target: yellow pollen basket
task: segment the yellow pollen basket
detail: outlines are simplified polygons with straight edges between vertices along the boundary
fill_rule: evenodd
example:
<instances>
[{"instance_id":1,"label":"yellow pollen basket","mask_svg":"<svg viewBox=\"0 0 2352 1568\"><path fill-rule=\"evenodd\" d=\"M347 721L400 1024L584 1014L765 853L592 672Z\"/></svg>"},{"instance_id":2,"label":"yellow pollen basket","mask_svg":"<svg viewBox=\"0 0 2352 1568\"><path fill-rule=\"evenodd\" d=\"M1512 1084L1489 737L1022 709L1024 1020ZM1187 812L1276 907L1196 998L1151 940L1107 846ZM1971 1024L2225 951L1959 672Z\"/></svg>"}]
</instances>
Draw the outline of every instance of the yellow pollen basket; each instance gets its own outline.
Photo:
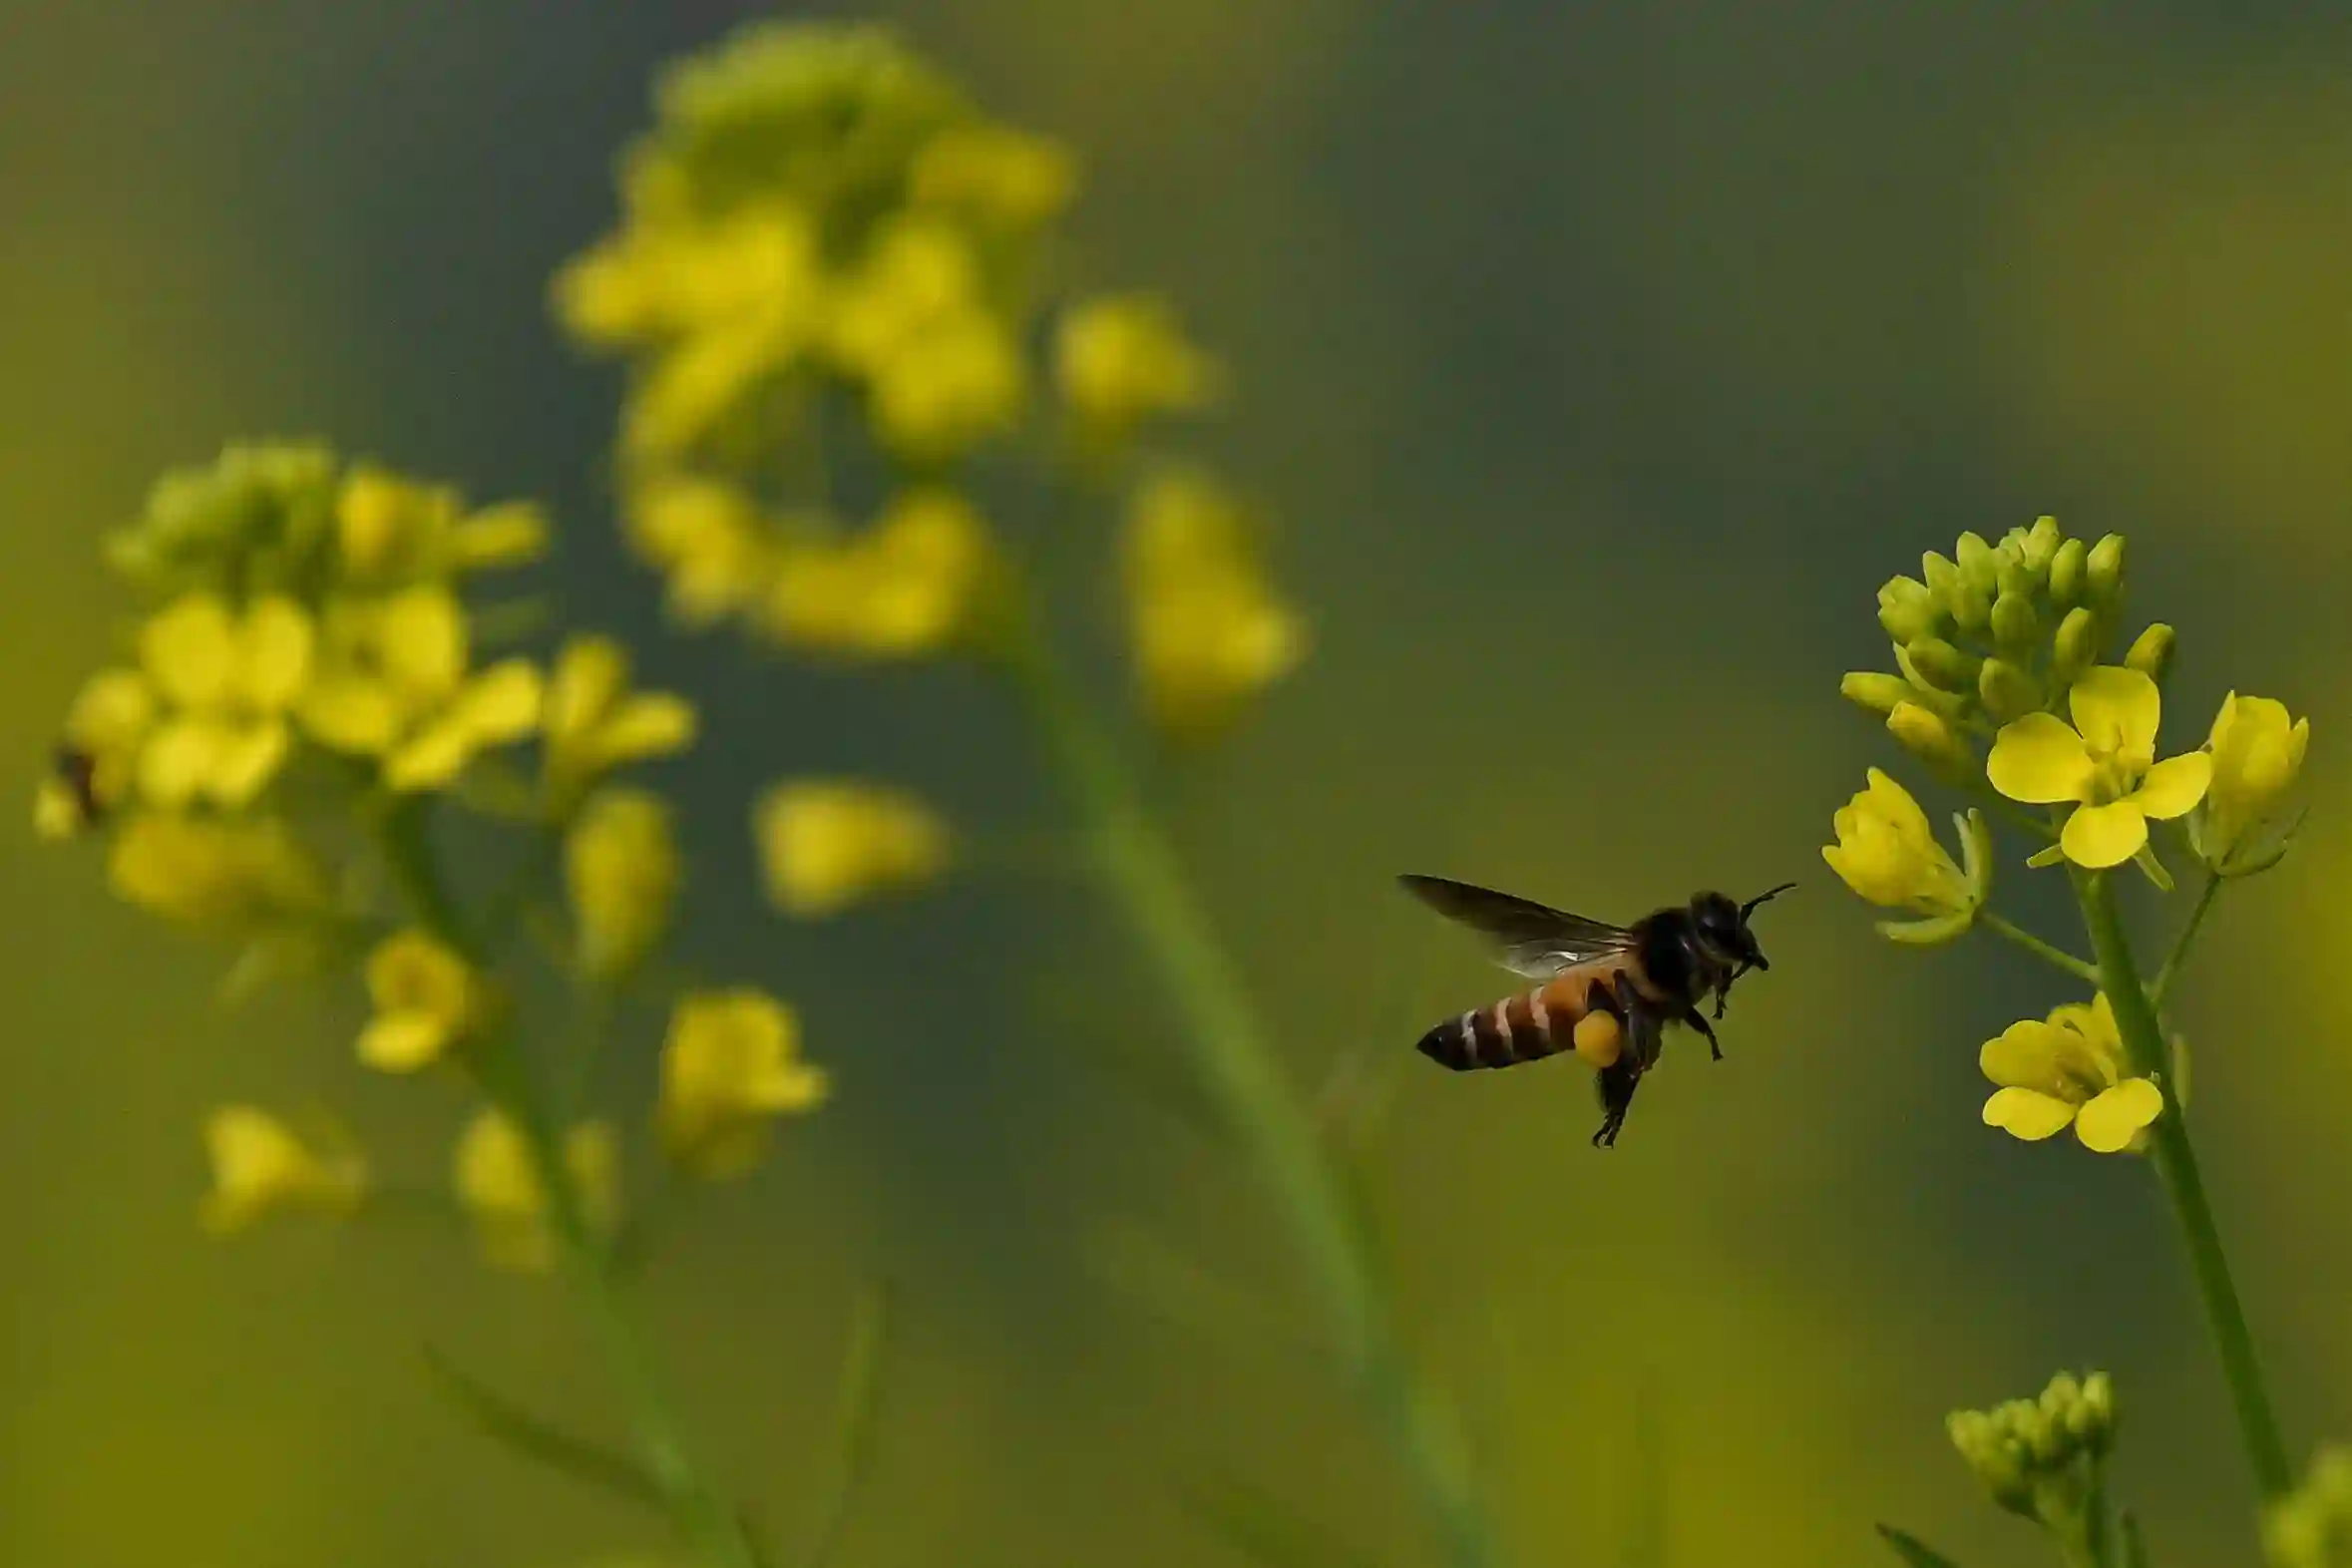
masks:
<instances>
[{"instance_id":1,"label":"yellow pollen basket","mask_svg":"<svg viewBox=\"0 0 2352 1568\"><path fill-rule=\"evenodd\" d=\"M1573 1044L1576 1054L1597 1070L1607 1069L1621 1057L1623 1042L1622 1031L1616 1018L1607 1012L1595 1010L1579 1019L1573 1028Z\"/></svg>"}]
</instances>

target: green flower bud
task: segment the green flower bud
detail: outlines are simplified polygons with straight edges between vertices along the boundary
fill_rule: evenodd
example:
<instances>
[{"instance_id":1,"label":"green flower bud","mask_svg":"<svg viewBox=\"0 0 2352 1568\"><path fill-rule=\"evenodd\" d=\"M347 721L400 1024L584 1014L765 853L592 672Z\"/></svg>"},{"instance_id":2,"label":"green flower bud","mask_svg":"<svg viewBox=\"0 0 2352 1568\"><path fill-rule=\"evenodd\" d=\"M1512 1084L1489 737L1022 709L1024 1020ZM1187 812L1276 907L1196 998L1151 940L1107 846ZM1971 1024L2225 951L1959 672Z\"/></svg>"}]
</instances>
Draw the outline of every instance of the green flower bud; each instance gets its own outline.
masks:
<instances>
[{"instance_id":1,"label":"green flower bud","mask_svg":"<svg viewBox=\"0 0 2352 1568\"><path fill-rule=\"evenodd\" d=\"M1975 689L1981 659L1940 638L1924 637L1908 643L1909 666L1941 690L1958 693Z\"/></svg>"},{"instance_id":2,"label":"green flower bud","mask_svg":"<svg viewBox=\"0 0 2352 1568\"><path fill-rule=\"evenodd\" d=\"M2047 582L2048 594L2053 607L2063 611L2081 602L2085 590L2089 546L2081 540L2071 539L2062 542L2051 558Z\"/></svg>"},{"instance_id":3,"label":"green flower bud","mask_svg":"<svg viewBox=\"0 0 2352 1568\"><path fill-rule=\"evenodd\" d=\"M2116 1417L2112 1378L2106 1372L2095 1372L2083 1380L2076 1403L2068 1415L2068 1427L2082 1447L2096 1455L2104 1455L2112 1446Z\"/></svg>"},{"instance_id":4,"label":"green flower bud","mask_svg":"<svg viewBox=\"0 0 2352 1568\"><path fill-rule=\"evenodd\" d=\"M1972 632L1982 632L1989 624L1992 595L1988 590L1978 586L1964 576L1955 588L1953 601L1950 607L1954 621L1961 629Z\"/></svg>"},{"instance_id":5,"label":"green flower bud","mask_svg":"<svg viewBox=\"0 0 2352 1568\"><path fill-rule=\"evenodd\" d=\"M2170 625L2158 622L2148 626L2134 642L2124 658L2127 666L2142 672L2160 685L2164 680L2171 664L2175 647L2175 632Z\"/></svg>"},{"instance_id":6,"label":"green flower bud","mask_svg":"<svg viewBox=\"0 0 2352 1568\"><path fill-rule=\"evenodd\" d=\"M1895 661L1909 687L1909 699L1950 721L1957 721L1967 715L1970 705L1963 696L1937 688L1914 664L1907 648L1897 643L1893 648Z\"/></svg>"},{"instance_id":7,"label":"green flower bud","mask_svg":"<svg viewBox=\"0 0 2352 1568\"><path fill-rule=\"evenodd\" d=\"M2044 695L2040 682L2025 668L2003 657L1985 660L1979 672L1978 690L1984 708L1996 723L2005 724L2042 707Z\"/></svg>"},{"instance_id":8,"label":"green flower bud","mask_svg":"<svg viewBox=\"0 0 2352 1568\"><path fill-rule=\"evenodd\" d=\"M1955 556L1962 580L1989 599L1998 590L1998 554L1977 534L1970 532L1962 535L1957 542Z\"/></svg>"},{"instance_id":9,"label":"green flower bud","mask_svg":"<svg viewBox=\"0 0 2352 1568\"><path fill-rule=\"evenodd\" d=\"M2029 652L2038 641L2041 631L2040 619L2029 588L2025 591L2004 591L1991 607L1990 624L1995 641L2005 653L2021 656Z\"/></svg>"},{"instance_id":10,"label":"green flower bud","mask_svg":"<svg viewBox=\"0 0 2352 1568\"><path fill-rule=\"evenodd\" d=\"M2047 574L2027 565L2020 554L2013 554L2005 549L1997 577L1997 598L2014 596L2029 601L2041 592Z\"/></svg>"},{"instance_id":11,"label":"green flower bud","mask_svg":"<svg viewBox=\"0 0 2352 1568\"><path fill-rule=\"evenodd\" d=\"M2065 542L2065 537L2054 517L2046 515L2040 517L2026 534L2023 555L2029 569L2039 574L2047 572L2058 551Z\"/></svg>"},{"instance_id":12,"label":"green flower bud","mask_svg":"<svg viewBox=\"0 0 2352 1568\"><path fill-rule=\"evenodd\" d=\"M2086 597L2095 608L2110 607L2119 597L2123 588L2125 564L2125 540L2121 535L2109 534L2092 547L2086 561Z\"/></svg>"},{"instance_id":13,"label":"green flower bud","mask_svg":"<svg viewBox=\"0 0 2352 1568\"><path fill-rule=\"evenodd\" d=\"M1898 576L1882 587L1878 594L1880 624L1896 643L1906 643L1937 631L1942 609L1934 593L1922 583L1907 577Z\"/></svg>"},{"instance_id":14,"label":"green flower bud","mask_svg":"<svg viewBox=\"0 0 2352 1568\"><path fill-rule=\"evenodd\" d=\"M1897 741L1921 760L1950 776L1966 776L1974 772L1973 758L1949 723L1916 701L1903 701L1888 714L1887 728Z\"/></svg>"},{"instance_id":15,"label":"green flower bud","mask_svg":"<svg viewBox=\"0 0 2352 1568\"><path fill-rule=\"evenodd\" d=\"M2033 1487L2025 1451L1994 1413L1965 1410L1947 1416L1947 1434L1963 1460L2001 1508L2030 1517L2034 1514Z\"/></svg>"},{"instance_id":16,"label":"green flower bud","mask_svg":"<svg viewBox=\"0 0 2352 1568\"><path fill-rule=\"evenodd\" d=\"M1840 684L1841 694L1865 709L1881 716L1891 713L1895 705L1913 696L1913 688L1902 676L1876 671L1854 671L1843 675Z\"/></svg>"},{"instance_id":17,"label":"green flower bud","mask_svg":"<svg viewBox=\"0 0 2352 1568\"><path fill-rule=\"evenodd\" d=\"M1955 564L1937 552L1929 551L1922 555L1922 576L1926 585L1947 607L1951 604L1953 595L1959 582L1959 571Z\"/></svg>"},{"instance_id":18,"label":"green flower bud","mask_svg":"<svg viewBox=\"0 0 2352 1568\"><path fill-rule=\"evenodd\" d=\"M2097 618L2088 606L2078 605L2069 612L2058 628L2053 659L2053 675L2061 685L2070 685L2098 661L2102 638Z\"/></svg>"}]
</instances>

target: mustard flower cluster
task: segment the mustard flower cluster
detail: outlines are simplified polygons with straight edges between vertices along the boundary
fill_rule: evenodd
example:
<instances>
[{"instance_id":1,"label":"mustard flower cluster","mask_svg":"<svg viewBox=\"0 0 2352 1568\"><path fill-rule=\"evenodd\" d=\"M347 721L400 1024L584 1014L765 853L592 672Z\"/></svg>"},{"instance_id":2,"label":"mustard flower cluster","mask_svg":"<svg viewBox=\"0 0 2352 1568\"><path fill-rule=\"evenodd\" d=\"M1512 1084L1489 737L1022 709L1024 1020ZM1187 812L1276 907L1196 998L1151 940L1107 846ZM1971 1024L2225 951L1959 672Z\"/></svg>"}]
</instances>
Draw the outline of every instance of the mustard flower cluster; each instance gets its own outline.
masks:
<instances>
[{"instance_id":1,"label":"mustard flower cluster","mask_svg":"<svg viewBox=\"0 0 2352 1568\"><path fill-rule=\"evenodd\" d=\"M1996 812L2042 841L2027 866L2069 865L2081 876L2136 863L2160 890L2173 885L2152 839L2152 824L2177 821L2209 884L2182 937L2192 937L2215 885L2276 866L2296 823L2285 810L2304 756L2309 724L2272 699L2229 694L2198 749L2161 756L2162 690L2178 639L2167 623L2147 625L2115 662L2108 662L2123 625L2126 542L2116 534L2088 544L2046 517L1993 543L1965 533L1951 557L1928 552L1919 578L1896 577L1879 589L1879 623L1892 639L1897 673L1849 672L1841 688L1943 782L1975 792ZM1983 1120L2023 1139L2043 1139L2072 1125L2085 1147L2104 1152L2139 1151L2164 1104L2163 1077L2178 1076L2177 1048L2132 1049L2106 991L2013 1026L1983 1046L1979 1061L1995 1086ZM1824 861L1863 900L1923 917L1879 924L1888 939L1915 945L1941 945L1983 926L2103 987L2107 977L2023 932L1988 908L1994 862L1991 822L1978 808L1956 817L1958 861L1936 840L1926 814L1902 784L1872 768L1865 788L1836 814Z\"/></svg>"},{"instance_id":2,"label":"mustard flower cluster","mask_svg":"<svg viewBox=\"0 0 2352 1568\"><path fill-rule=\"evenodd\" d=\"M1167 299L1145 290L1069 295L1056 284L1060 224L1079 193L1079 161L1061 144L991 118L884 27L762 21L667 71L655 92L655 123L622 160L619 226L565 266L554 287L556 313L574 341L628 367L617 460L626 539L664 579L672 617L690 627L730 625L810 659L862 665L955 656L1007 660L1034 628L1022 544L995 524L990 476L1012 469L1087 506L1105 501L1121 519L1115 577L1137 701L1171 738L1209 739L1305 655L1305 624L1267 575L1263 531L1248 505L1200 465L1153 458L1146 445L1158 428L1216 406L1228 379ZM946 821L906 790L846 778L783 781L761 798L753 819L774 904L793 918L818 918L943 875L958 858Z\"/></svg>"},{"instance_id":3,"label":"mustard flower cluster","mask_svg":"<svg viewBox=\"0 0 2352 1568\"><path fill-rule=\"evenodd\" d=\"M1946 1419L1953 1445L1999 1507L2036 1522L2067 1547L2070 1562L2103 1563L2111 1560L2103 1545L2113 1532L2105 1492L2105 1469L2115 1441L2116 1413L2112 1382L2104 1372L2083 1376L2061 1372L2035 1399L2013 1399L1987 1410L1956 1411Z\"/></svg>"},{"instance_id":4,"label":"mustard flower cluster","mask_svg":"<svg viewBox=\"0 0 2352 1568\"><path fill-rule=\"evenodd\" d=\"M548 522L528 505L471 506L458 492L299 443L234 446L211 465L167 476L107 552L135 605L120 658L87 679L64 717L57 766L35 792L35 827L49 839L95 841L114 889L134 906L232 943L240 985L291 973L350 977L368 1007L352 1046L362 1064L390 1075L449 1069L481 1089L483 1105L453 1146L450 1182L495 1263L543 1269L556 1259L554 1202L519 1113L512 1063L527 1058L503 969L519 957L520 915L540 899L568 931L567 971L583 988L627 984L666 936L682 873L668 806L622 771L687 749L698 723L684 698L635 688L626 651L605 636L573 634L545 662L498 641L490 587L549 548ZM201 1208L208 1229L234 1232L277 1210L348 1214L375 1188L368 1162L332 1117L292 1120L243 1103L216 1110L203 1127L214 1183ZM673 1126L730 1122L738 1148L754 1142L750 1125L821 1101L824 1074L797 1059L789 1011L768 998L771 1040L747 1053L702 993L679 997L664 1054L676 1088L654 1114L664 1148L690 1170L714 1169ZM437 814L472 810L502 783L526 832L507 870L517 917L481 920L452 889L428 831ZM618 1147L611 1127L587 1119L562 1131L562 1159L588 1225L607 1228L617 1210Z\"/></svg>"}]
</instances>

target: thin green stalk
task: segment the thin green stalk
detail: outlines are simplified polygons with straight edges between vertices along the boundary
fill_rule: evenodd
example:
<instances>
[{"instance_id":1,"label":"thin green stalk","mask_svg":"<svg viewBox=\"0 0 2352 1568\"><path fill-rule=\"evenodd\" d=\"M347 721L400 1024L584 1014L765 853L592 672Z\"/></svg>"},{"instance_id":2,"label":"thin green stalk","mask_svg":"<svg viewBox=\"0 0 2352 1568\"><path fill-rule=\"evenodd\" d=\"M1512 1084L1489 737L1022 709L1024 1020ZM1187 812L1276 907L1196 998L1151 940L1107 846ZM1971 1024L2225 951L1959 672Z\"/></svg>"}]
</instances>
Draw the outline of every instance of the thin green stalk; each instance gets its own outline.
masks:
<instances>
[{"instance_id":1,"label":"thin green stalk","mask_svg":"<svg viewBox=\"0 0 2352 1568\"><path fill-rule=\"evenodd\" d=\"M2171 950L2149 986L2149 994L2153 1006L2160 1010L2170 985L2183 966L2224 880L2219 874L2208 870L2197 896Z\"/></svg>"},{"instance_id":2,"label":"thin green stalk","mask_svg":"<svg viewBox=\"0 0 2352 1568\"><path fill-rule=\"evenodd\" d=\"M2152 1128L2154 1158L2183 1239L2254 1479L2265 1500L2285 1494L2294 1484L2287 1453L2265 1385L2252 1338L2229 1271L2178 1098L2167 1094L2163 1110ZM2142 1074L2160 1070L2168 1057L2156 1009L2141 982L2107 876L2069 867L2103 976L2102 988L2110 999L2131 1069Z\"/></svg>"},{"instance_id":3,"label":"thin green stalk","mask_svg":"<svg viewBox=\"0 0 2352 1568\"><path fill-rule=\"evenodd\" d=\"M551 1219L585 1318L607 1373L628 1411L637 1458L660 1493L678 1531L713 1568L758 1568L760 1558L739 1517L701 1475L690 1458L643 1342L621 1305L609 1246L588 1217L584 1193L566 1155L550 1092L510 1034L500 1033L476 1042L465 1061L486 1098L516 1122L549 1205ZM390 872L420 921L445 943L479 966L487 957L463 927L428 841L425 801L404 802L385 816L379 843Z\"/></svg>"},{"instance_id":4,"label":"thin green stalk","mask_svg":"<svg viewBox=\"0 0 2352 1568\"><path fill-rule=\"evenodd\" d=\"M2035 936L1988 909L1981 909L1976 916L1978 924L2024 949L2064 972L2095 986L2101 982L2101 973L2097 967Z\"/></svg>"},{"instance_id":5,"label":"thin green stalk","mask_svg":"<svg viewBox=\"0 0 2352 1568\"><path fill-rule=\"evenodd\" d=\"M1130 773L1035 628L1012 628L1005 660L1076 811L1104 895L1122 913L1177 1007L1204 1083L1244 1144L1297 1249L1327 1318L1338 1363L1410 1474L1454 1562L1462 1568L1486 1568L1501 1561L1500 1549L1468 1475L1403 1352L1340 1184L1322 1156L1310 1118L1282 1077L1266 1031L1184 873L1177 854L1144 804Z\"/></svg>"}]
</instances>

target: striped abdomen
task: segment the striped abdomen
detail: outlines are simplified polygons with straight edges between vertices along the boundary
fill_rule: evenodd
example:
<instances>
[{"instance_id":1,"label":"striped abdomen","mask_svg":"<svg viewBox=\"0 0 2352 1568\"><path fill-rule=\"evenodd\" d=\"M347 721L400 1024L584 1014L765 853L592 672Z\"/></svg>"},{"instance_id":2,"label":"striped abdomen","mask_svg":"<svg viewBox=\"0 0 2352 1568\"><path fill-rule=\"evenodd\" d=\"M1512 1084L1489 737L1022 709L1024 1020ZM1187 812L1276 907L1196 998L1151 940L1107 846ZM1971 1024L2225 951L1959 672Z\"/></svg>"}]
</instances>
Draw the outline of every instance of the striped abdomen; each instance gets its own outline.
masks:
<instances>
[{"instance_id":1,"label":"striped abdomen","mask_svg":"<svg viewBox=\"0 0 2352 1568\"><path fill-rule=\"evenodd\" d=\"M1453 1070L1502 1067L1534 1060L1573 1048L1575 1025L1591 1011L1604 1011L1623 1022L1624 1010L1610 983L1610 975L1631 968L1625 959L1612 959L1605 970L1599 965L1567 971L1537 989L1521 992L1437 1024L1422 1036L1417 1047L1424 1055Z\"/></svg>"}]
</instances>

